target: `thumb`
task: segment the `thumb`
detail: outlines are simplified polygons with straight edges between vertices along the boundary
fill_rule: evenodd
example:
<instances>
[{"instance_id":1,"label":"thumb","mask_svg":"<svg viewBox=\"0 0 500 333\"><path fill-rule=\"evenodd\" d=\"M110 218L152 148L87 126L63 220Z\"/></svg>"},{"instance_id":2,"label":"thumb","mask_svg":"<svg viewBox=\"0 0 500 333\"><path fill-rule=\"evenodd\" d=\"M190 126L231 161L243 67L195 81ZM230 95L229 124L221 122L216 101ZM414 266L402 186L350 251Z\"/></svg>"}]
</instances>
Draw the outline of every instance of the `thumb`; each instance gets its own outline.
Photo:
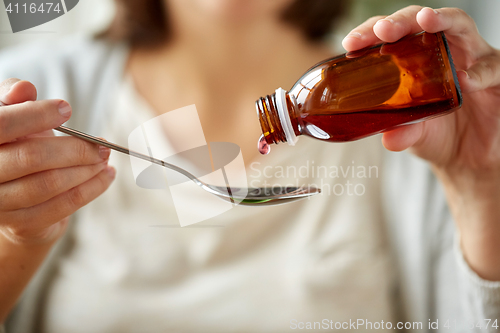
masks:
<instances>
[{"instance_id":1,"label":"thumb","mask_svg":"<svg viewBox=\"0 0 500 333\"><path fill-rule=\"evenodd\" d=\"M462 91L468 93L477 91L500 85L500 51L498 51L493 55L489 55L480 59L465 71L463 70L458 72L458 77Z\"/></svg>"},{"instance_id":2,"label":"thumb","mask_svg":"<svg viewBox=\"0 0 500 333\"><path fill-rule=\"evenodd\" d=\"M0 107L2 106L15 104L22 103L28 101L36 101L37 97L37 91L35 86L31 82L20 80L16 78L11 78L0 82ZM39 136L43 137L50 136L54 136L53 130L49 130L43 132L30 135L30 137L35 137Z\"/></svg>"},{"instance_id":3,"label":"thumb","mask_svg":"<svg viewBox=\"0 0 500 333\"><path fill-rule=\"evenodd\" d=\"M26 102L27 101L35 101L37 97L37 91L34 85L28 81L24 81L14 78L10 78L0 83L0 105L8 105Z\"/></svg>"}]
</instances>

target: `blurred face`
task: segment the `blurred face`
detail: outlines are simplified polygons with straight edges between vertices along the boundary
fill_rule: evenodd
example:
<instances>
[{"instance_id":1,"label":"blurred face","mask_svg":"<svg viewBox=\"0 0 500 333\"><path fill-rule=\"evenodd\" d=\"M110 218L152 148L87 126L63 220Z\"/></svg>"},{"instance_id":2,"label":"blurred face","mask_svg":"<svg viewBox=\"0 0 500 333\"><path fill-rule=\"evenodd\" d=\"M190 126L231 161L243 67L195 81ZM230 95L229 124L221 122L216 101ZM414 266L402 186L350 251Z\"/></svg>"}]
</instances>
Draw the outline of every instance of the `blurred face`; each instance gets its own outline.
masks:
<instances>
[{"instance_id":1,"label":"blurred face","mask_svg":"<svg viewBox=\"0 0 500 333\"><path fill-rule=\"evenodd\" d=\"M192 13L197 13L227 22L241 22L251 21L255 19L261 19L264 17L278 17L279 13L290 4L294 0L164 0L167 4L167 8L176 7L188 10Z\"/></svg>"}]
</instances>

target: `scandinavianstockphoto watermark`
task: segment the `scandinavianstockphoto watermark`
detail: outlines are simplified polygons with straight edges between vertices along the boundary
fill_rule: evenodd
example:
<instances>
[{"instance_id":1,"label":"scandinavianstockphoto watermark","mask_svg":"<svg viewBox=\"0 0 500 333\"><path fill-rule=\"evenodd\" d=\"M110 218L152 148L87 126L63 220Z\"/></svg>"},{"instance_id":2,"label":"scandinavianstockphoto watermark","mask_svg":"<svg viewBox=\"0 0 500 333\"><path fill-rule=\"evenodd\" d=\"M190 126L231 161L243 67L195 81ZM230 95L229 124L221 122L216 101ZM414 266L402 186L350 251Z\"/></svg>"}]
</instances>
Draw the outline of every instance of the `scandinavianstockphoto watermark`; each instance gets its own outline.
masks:
<instances>
[{"instance_id":1,"label":"scandinavianstockphoto watermark","mask_svg":"<svg viewBox=\"0 0 500 333\"><path fill-rule=\"evenodd\" d=\"M343 165L319 165L312 161L307 160L302 165L290 165L286 166L278 165L271 166L271 165L262 166L261 162L254 162L250 165L250 169L248 174L249 180L249 186L253 188L266 187L272 187L278 189L285 187L315 187L321 189L321 195L350 196L363 196L366 192L366 184L368 179L379 177L379 170L378 166L374 165L369 166L355 163L355 161L351 161L351 164Z\"/></svg>"}]
</instances>

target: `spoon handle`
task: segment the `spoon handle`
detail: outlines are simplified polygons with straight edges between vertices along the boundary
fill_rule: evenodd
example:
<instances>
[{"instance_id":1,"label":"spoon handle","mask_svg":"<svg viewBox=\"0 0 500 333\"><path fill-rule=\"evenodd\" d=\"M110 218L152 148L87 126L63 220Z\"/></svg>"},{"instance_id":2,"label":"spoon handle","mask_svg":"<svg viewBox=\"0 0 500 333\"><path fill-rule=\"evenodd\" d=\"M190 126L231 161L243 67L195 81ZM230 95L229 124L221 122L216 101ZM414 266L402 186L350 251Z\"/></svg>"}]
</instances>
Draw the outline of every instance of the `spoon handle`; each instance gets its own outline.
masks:
<instances>
[{"instance_id":1,"label":"spoon handle","mask_svg":"<svg viewBox=\"0 0 500 333\"><path fill-rule=\"evenodd\" d=\"M116 151L139 158L162 166L176 171L181 173L197 183L201 182L197 178L185 170L171 164L147 155L137 152L116 144L109 142L105 140L88 134L74 129L63 126L59 126L54 129L58 131L99 145L104 146Z\"/></svg>"},{"instance_id":2,"label":"spoon handle","mask_svg":"<svg viewBox=\"0 0 500 333\"><path fill-rule=\"evenodd\" d=\"M54 129L58 131L96 144L107 147L116 151L126 154L131 155L131 151L124 147L112 143L105 140L74 129L63 126L60 126ZM151 162L151 157L138 153L133 154L141 159L145 159Z\"/></svg>"}]
</instances>

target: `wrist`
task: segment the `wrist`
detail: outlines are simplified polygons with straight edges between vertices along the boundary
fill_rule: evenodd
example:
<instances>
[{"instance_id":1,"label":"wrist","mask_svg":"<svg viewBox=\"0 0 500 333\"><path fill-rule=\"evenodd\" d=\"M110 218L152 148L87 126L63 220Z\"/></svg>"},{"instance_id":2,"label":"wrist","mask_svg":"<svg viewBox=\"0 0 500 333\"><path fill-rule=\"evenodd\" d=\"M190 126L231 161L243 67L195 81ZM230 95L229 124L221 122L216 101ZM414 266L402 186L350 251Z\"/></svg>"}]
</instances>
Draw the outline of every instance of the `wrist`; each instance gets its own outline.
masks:
<instances>
[{"instance_id":1,"label":"wrist","mask_svg":"<svg viewBox=\"0 0 500 333\"><path fill-rule=\"evenodd\" d=\"M443 170L435 169L436 174L443 184L449 206L461 237L460 245L465 259L473 270L482 278L493 281L500 281L500 172L493 170L478 172L447 172Z\"/></svg>"},{"instance_id":2,"label":"wrist","mask_svg":"<svg viewBox=\"0 0 500 333\"><path fill-rule=\"evenodd\" d=\"M35 238L20 237L20 235L14 235L8 231L2 230L0 233L0 268L0 290L2 290L2 296L0 300L0 322L4 321L33 276L57 240L64 231L66 222L62 222L60 226L52 228L55 230L60 229L51 233L47 233L47 237Z\"/></svg>"},{"instance_id":3,"label":"wrist","mask_svg":"<svg viewBox=\"0 0 500 333\"><path fill-rule=\"evenodd\" d=\"M13 246L26 247L37 247L52 246L64 233L67 227L68 220L67 218L60 221L40 231L32 231L20 232L17 230L12 230L8 228L0 229L0 237L3 238L4 242L12 244Z\"/></svg>"},{"instance_id":4,"label":"wrist","mask_svg":"<svg viewBox=\"0 0 500 333\"><path fill-rule=\"evenodd\" d=\"M440 167L433 164L433 169L436 175L444 185L446 190L450 190L467 195L480 196L477 198L487 198L492 194L500 195L500 187L498 186L500 183L500 166L480 167L472 167L454 166Z\"/></svg>"}]
</instances>

